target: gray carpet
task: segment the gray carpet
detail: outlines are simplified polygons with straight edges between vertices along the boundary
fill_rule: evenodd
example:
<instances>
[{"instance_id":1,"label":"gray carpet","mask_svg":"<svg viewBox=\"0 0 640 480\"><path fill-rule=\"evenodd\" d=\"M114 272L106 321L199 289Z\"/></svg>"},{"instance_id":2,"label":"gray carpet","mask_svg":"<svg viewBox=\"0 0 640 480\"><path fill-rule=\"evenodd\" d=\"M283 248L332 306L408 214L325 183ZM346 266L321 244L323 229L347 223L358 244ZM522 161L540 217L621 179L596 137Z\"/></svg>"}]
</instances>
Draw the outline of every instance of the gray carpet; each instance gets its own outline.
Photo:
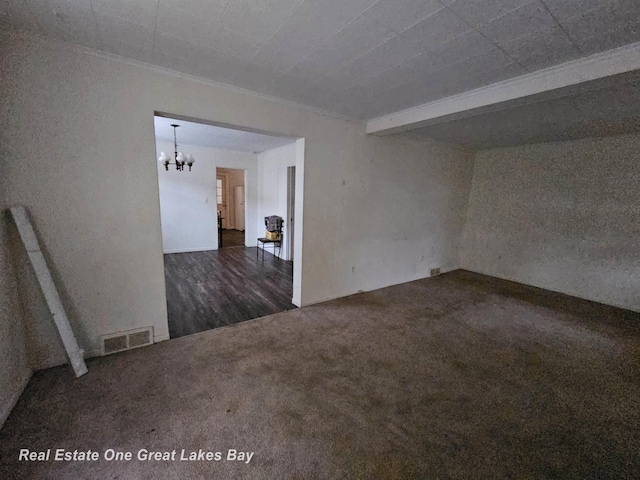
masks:
<instances>
[{"instance_id":1,"label":"gray carpet","mask_svg":"<svg viewBox=\"0 0 640 480\"><path fill-rule=\"evenodd\" d=\"M89 374L76 381L66 366L36 373L0 434L0 478L138 479L235 478L260 479L385 479L426 478L441 479L498 478L625 479L640 478L640 315L459 270L449 274L350 297L193 335L89 362ZM18 461L19 448L95 450L102 456L107 448L133 452L134 460L84 462ZM162 451L202 449L223 454L221 461L140 461L134 457L140 449ZM228 449L255 453L249 463L226 460Z\"/></svg>"}]
</instances>

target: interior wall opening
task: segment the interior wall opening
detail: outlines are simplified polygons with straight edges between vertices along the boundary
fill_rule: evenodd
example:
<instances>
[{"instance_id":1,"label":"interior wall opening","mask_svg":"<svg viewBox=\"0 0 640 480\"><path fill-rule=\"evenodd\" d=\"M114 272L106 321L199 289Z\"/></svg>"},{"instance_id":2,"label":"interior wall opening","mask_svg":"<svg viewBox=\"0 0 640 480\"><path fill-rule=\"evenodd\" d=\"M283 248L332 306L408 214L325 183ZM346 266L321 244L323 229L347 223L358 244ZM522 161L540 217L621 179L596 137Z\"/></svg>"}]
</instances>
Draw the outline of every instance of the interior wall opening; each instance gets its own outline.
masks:
<instances>
[{"instance_id":1,"label":"interior wall opening","mask_svg":"<svg viewBox=\"0 0 640 480\"><path fill-rule=\"evenodd\" d=\"M218 248L244 247L246 245L245 230L245 170L232 168L218 167L216 170L216 198L218 222Z\"/></svg>"},{"instance_id":2,"label":"interior wall opening","mask_svg":"<svg viewBox=\"0 0 640 480\"><path fill-rule=\"evenodd\" d=\"M302 228L302 173L304 165L304 140L213 125L164 114L156 114L154 118L159 196L169 334L174 338L228 325L295 308L300 305L301 294ZM267 219L282 218L282 226L277 235L270 231Z\"/></svg>"}]
</instances>

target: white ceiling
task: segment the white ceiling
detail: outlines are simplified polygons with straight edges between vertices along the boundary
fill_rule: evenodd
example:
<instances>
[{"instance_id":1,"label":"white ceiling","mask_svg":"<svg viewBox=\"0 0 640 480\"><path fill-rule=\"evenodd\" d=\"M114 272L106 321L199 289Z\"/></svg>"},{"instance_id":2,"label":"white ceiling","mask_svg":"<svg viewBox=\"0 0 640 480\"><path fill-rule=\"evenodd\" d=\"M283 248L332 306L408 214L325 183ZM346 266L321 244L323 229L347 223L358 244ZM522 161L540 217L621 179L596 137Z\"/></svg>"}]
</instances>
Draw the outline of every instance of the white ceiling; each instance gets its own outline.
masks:
<instances>
[{"instance_id":1,"label":"white ceiling","mask_svg":"<svg viewBox=\"0 0 640 480\"><path fill-rule=\"evenodd\" d=\"M227 84L294 101L340 115L368 119L598 52L640 40L640 0L629 0L0 0L0 24L4 28L24 29Z\"/></svg>"},{"instance_id":2,"label":"white ceiling","mask_svg":"<svg viewBox=\"0 0 640 480\"><path fill-rule=\"evenodd\" d=\"M636 0L0 0L0 28L30 31L230 85L304 104L342 117L370 119L635 42L640 41L640 1ZM461 124L450 124L437 134L435 128L421 129L422 134L434 134L454 142ZM512 120L527 126L514 112ZM468 144L480 144L467 138Z\"/></svg>"},{"instance_id":3,"label":"white ceiling","mask_svg":"<svg viewBox=\"0 0 640 480\"><path fill-rule=\"evenodd\" d=\"M156 138L173 143L174 139L174 131L171 123L180 125L176 130L176 134L179 150L181 145L196 145L225 150L253 153L259 153L295 142L295 139L261 134L180 120L155 116L154 122Z\"/></svg>"},{"instance_id":4,"label":"white ceiling","mask_svg":"<svg viewBox=\"0 0 640 480\"><path fill-rule=\"evenodd\" d=\"M598 137L640 132L640 70L626 74L610 77L568 88L551 91L516 101L493 106L488 112L478 111L466 111L462 118L444 119L426 127L412 130L408 135L415 137L424 137L461 145L473 149L481 149L570 140L588 137Z\"/></svg>"}]
</instances>

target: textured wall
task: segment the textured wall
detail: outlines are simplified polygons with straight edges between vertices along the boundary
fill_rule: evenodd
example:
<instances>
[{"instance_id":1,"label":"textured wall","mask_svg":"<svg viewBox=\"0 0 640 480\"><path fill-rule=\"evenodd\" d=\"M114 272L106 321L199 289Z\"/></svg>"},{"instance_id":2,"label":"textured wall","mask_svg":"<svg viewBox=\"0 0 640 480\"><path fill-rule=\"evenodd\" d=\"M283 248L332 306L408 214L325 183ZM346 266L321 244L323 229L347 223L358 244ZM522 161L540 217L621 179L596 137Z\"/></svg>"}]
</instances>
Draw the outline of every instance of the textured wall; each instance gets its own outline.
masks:
<instances>
[{"instance_id":1,"label":"textured wall","mask_svg":"<svg viewBox=\"0 0 640 480\"><path fill-rule=\"evenodd\" d=\"M20 307L17 282L14 273L14 266L10 260L11 251L20 246L16 244L17 235L8 211L4 196L5 189L4 180L3 164L0 164L0 428L6 419L31 375L31 370L25 338L23 323L24 315Z\"/></svg>"},{"instance_id":2,"label":"textured wall","mask_svg":"<svg viewBox=\"0 0 640 480\"><path fill-rule=\"evenodd\" d=\"M462 265L471 270L633 310L640 311L640 136L621 136L605 139L590 139L560 143L533 145L484 151L477 154L464 238Z\"/></svg>"}]
</instances>

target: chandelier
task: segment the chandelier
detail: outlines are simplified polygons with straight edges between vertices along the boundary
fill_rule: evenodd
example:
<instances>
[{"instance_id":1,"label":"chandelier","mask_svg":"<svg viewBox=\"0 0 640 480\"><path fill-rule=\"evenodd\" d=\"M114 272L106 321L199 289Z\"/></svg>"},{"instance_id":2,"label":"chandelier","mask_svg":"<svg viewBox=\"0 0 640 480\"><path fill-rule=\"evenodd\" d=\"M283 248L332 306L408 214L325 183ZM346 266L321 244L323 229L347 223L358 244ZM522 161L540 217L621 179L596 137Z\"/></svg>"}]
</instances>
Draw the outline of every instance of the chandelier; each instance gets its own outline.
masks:
<instances>
[{"instance_id":1,"label":"chandelier","mask_svg":"<svg viewBox=\"0 0 640 480\"><path fill-rule=\"evenodd\" d=\"M189 171L191 171L191 168L195 161L194 157L190 154L183 154L182 152L178 152L177 149L176 128L181 125L175 124L171 124L174 130L174 162L171 162L171 157L164 152L161 153L158 159L159 162L164 165L166 170L169 171L169 165L176 165L176 171L183 171L185 164L189 167Z\"/></svg>"}]
</instances>

